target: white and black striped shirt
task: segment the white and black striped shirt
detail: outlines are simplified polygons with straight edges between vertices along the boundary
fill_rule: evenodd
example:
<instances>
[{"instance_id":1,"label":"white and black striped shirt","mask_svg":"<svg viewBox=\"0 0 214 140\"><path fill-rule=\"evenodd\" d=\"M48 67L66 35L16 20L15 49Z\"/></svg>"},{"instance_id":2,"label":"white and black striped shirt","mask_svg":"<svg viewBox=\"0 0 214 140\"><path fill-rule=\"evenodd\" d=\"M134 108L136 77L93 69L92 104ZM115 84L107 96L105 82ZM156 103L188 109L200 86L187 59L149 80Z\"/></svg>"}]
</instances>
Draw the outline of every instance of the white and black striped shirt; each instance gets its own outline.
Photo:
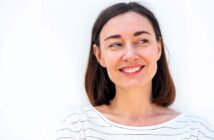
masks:
<instances>
[{"instance_id":1,"label":"white and black striped shirt","mask_svg":"<svg viewBox=\"0 0 214 140\"><path fill-rule=\"evenodd\" d=\"M214 129L209 125L207 121L199 117L192 115L183 113L179 115L173 119L163 123L157 125L137 127L118 124L109 120L99 112L93 107L89 106L75 112L67 117L63 120L57 133L57 140L214 140Z\"/></svg>"}]
</instances>

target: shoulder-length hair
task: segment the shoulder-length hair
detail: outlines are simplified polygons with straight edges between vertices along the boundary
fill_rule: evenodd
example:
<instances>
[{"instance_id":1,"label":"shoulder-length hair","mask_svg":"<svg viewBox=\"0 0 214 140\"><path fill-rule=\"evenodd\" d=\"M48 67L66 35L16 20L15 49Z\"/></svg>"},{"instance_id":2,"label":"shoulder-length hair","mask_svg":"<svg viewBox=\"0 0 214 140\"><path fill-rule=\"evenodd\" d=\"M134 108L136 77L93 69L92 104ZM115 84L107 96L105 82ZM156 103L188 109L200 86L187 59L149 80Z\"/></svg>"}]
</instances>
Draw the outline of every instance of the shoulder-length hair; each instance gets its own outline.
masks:
<instances>
[{"instance_id":1,"label":"shoulder-length hair","mask_svg":"<svg viewBox=\"0 0 214 140\"><path fill-rule=\"evenodd\" d=\"M174 83L171 76L168 66L165 53L163 39L159 25L158 21L152 12L148 9L142 5L136 2L131 2L129 3L119 3L111 6L103 10L98 17L93 27L92 32L92 36L91 40L89 57L86 71L85 80L85 88L90 101L93 106L98 106L104 104L109 105L110 101L115 97L115 85L109 78L106 68L103 68L98 62L94 54L93 49L93 45L96 44L99 48L100 44L99 37L100 33L104 25L112 18L118 15L131 11L135 12L141 15L149 20L152 26L156 36L156 40L161 42L162 48L162 53L160 58L157 63L157 71L155 75L152 80L152 103L162 106L166 107L173 103L175 99L175 92L176 94Z\"/></svg>"}]
</instances>

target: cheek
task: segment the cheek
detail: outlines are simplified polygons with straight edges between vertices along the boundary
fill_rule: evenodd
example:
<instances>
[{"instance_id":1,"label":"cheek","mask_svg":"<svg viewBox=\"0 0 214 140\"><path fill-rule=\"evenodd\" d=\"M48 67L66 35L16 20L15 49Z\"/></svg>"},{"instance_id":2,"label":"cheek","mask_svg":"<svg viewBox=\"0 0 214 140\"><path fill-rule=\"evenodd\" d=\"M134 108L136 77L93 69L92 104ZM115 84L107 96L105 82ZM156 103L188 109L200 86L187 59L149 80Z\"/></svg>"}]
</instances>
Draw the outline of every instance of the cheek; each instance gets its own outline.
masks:
<instances>
[{"instance_id":1,"label":"cheek","mask_svg":"<svg viewBox=\"0 0 214 140\"><path fill-rule=\"evenodd\" d=\"M159 57L159 55L157 47L153 46L152 46L148 49L147 49L145 53L146 57L148 60L149 61L152 63L156 63Z\"/></svg>"},{"instance_id":2,"label":"cheek","mask_svg":"<svg viewBox=\"0 0 214 140\"><path fill-rule=\"evenodd\" d=\"M118 75L117 73L119 68L118 63L119 63L119 59L117 55L115 53L114 55L108 54L109 55L105 55L105 59L104 60L106 67L108 75L112 82L114 83L115 79Z\"/></svg>"},{"instance_id":3,"label":"cheek","mask_svg":"<svg viewBox=\"0 0 214 140\"><path fill-rule=\"evenodd\" d=\"M116 70L114 67L114 63L110 63L112 62L108 63L106 68L109 79L114 83L115 83L115 82L117 78L116 79L117 75Z\"/></svg>"},{"instance_id":4,"label":"cheek","mask_svg":"<svg viewBox=\"0 0 214 140\"><path fill-rule=\"evenodd\" d=\"M103 60L105 64L107 69L114 69L112 68L116 67L117 62L119 61L119 57L116 53L112 53L108 52L107 54L106 52L104 56L103 54Z\"/></svg>"},{"instance_id":5,"label":"cheek","mask_svg":"<svg viewBox=\"0 0 214 140\"><path fill-rule=\"evenodd\" d=\"M158 53L157 48L154 47L156 46L151 46L150 48L145 51L144 52L144 57L148 66L148 69L147 69L149 73L150 73L152 77L156 74L157 68L157 59Z\"/></svg>"},{"instance_id":6,"label":"cheek","mask_svg":"<svg viewBox=\"0 0 214 140\"><path fill-rule=\"evenodd\" d=\"M109 59L105 59L106 68L109 74L116 70L117 68L117 60L116 60L112 57L107 58Z\"/></svg>"}]
</instances>

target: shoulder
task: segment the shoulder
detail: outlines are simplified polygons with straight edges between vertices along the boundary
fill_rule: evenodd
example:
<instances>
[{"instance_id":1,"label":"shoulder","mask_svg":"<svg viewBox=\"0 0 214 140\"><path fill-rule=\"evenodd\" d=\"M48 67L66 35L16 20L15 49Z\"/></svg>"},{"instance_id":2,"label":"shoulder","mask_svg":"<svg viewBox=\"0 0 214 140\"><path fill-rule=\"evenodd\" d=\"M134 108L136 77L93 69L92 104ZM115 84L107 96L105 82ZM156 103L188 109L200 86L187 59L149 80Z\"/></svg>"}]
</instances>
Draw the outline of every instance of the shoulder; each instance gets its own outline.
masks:
<instances>
[{"instance_id":1,"label":"shoulder","mask_svg":"<svg viewBox=\"0 0 214 140\"><path fill-rule=\"evenodd\" d=\"M205 119L199 116L198 116L191 114L184 113L183 115L183 119L182 121L188 125L191 131L197 134L198 139L214 139L214 127Z\"/></svg>"},{"instance_id":2,"label":"shoulder","mask_svg":"<svg viewBox=\"0 0 214 140\"><path fill-rule=\"evenodd\" d=\"M70 114L65 117L59 124L57 132L57 140L63 140L74 139L78 139L83 136L82 135L84 130L83 124L89 120L91 118L93 118L94 114L92 107L88 106L87 106L80 109L74 111Z\"/></svg>"},{"instance_id":3,"label":"shoulder","mask_svg":"<svg viewBox=\"0 0 214 140\"><path fill-rule=\"evenodd\" d=\"M84 107L80 109L74 111L65 117L62 121L62 122L66 122L71 124L75 124L78 120L81 121L79 120L86 119L88 116L89 118L91 114L92 116L94 112L92 108L93 107L87 106L85 107Z\"/></svg>"},{"instance_id":4,"label":"shoulder","mask_svg":"<svg viewBox=\"0 0 214 140\"><path fill-rule=\"evenodd\" d=\"M183 113L183 121L188 122L190 124L194 125L194 124L198 126L199 127L205 126L213 128L212 127L212 126L207 120L202 117L192 114L188 113Z\"/></svg>"}]
</instances>

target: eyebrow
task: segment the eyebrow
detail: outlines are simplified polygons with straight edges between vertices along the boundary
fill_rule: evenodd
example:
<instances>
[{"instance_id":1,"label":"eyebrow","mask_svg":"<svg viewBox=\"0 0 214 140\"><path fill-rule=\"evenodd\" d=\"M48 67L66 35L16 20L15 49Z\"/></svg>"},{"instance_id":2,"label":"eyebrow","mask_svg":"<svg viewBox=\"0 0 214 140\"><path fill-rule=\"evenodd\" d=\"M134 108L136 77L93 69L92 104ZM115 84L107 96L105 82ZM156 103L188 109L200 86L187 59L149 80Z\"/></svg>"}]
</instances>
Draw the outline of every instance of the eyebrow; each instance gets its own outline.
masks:
<instances>
[{"instance_id":1,"label":"eyebrow","mask_svg":"<svg viewBox=\"0 0 214 140\"><path fill-rule=\"evenodd\" d=\"M149 32L145 31L138 31L136 32L132 35L137 36L138 36L142 34L146 34L151 35ZM112 35L104 39L104 41L108 40L108 39L121 38L121 35L117 34L116 35Z\"/></svg>"},{"instance_id":2,"label":"eyebrow","mask_svg":"<svg viewBox=\"0 0 214 140\"><path fill-rule=\"evenodd\" d=\"M117 38L121 38L121 35L112 35L110 36L106 38L105 37L105 41L109 39Z\"/></svg>"},{"instance_id":3,"label":"eyebrow","mask_svg":"<svg viewBox=\"0 0 214 140\"><path fill-rule=\"evenodd\" d=\"M134 36L138 36L142 34L146 34L151 35L149 32L145 31L138 31L134 33Z\"/></svg>"}]
</instances>

